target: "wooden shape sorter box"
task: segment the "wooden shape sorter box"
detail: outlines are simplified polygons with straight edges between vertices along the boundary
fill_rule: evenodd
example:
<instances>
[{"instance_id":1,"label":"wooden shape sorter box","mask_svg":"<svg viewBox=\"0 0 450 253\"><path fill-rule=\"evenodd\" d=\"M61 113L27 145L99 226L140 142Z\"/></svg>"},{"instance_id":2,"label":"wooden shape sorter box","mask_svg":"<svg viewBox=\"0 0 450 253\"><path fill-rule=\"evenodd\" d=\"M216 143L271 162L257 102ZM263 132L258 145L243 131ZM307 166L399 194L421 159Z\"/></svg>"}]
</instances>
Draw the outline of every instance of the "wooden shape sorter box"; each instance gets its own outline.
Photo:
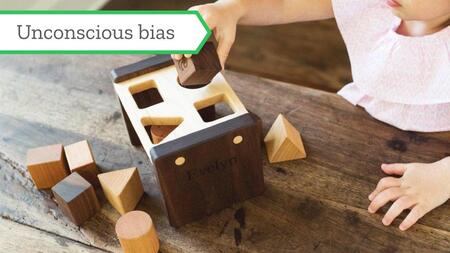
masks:
<instances>
[{"instance_id":1,"label":"wooden shape sorter box","mask_svg":"<svg viewBox=\"0 0 450 253\"><path fill-rule=\"evenodd\" d=\"M156 169L161 190L163 194L170 224L177 227L196 220L230 206L235 202L259 195L264 191L261 154L261 122L249 113L221 74L217 74L208 85L195 89L184 89L177 81L177 72L170 56L160 55L117 69L112 72L116 92L119 98L132 145L142 145ZM202 109L225 103L232 111L232 113L214 120L204 120L200 114ZM151 126L175 126L164 138L152 141ZM146 102L146 107L139 106L142 101L135 100L143 93L147 93L147 100L160 95L161 99Z\"/></svg>"}]
</instances>

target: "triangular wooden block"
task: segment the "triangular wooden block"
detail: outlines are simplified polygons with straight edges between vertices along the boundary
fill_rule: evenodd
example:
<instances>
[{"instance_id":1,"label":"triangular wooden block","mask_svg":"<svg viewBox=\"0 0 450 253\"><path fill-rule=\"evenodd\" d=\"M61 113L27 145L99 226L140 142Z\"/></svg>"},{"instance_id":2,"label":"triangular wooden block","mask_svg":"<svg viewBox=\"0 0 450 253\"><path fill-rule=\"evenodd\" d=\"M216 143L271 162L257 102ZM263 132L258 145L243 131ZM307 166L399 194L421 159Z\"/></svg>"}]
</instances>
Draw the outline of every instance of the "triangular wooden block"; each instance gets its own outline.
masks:
<instances>
[{"instance_id":1,"label":"triangular wooden block","mask_svg":"<svg viewBox=\"0 0 450 253\"><path fill-rule=\"evenodd\" d=\"M275 121L266 136L264 140L266 147L268 158L270 163L280 162L285 161L304 158L306 157L306 155L303 144L300 134L290 122L281 114L280 114Z\"/></svg>"},{"instance_id":2,"label":"triangular wooden block","mask_svg":"<svg viewBox=\"0 0 450 253\"><path fill-rule=\"evenodd\" d=\"M133 168L124 169L101 174L98 175L99 180L104 192L106 197L111 204L119 213L124 214L134 209L141 198L143 194L143 188L139 174L137 168L133 167Z\"/></svg>"}]
</instances>

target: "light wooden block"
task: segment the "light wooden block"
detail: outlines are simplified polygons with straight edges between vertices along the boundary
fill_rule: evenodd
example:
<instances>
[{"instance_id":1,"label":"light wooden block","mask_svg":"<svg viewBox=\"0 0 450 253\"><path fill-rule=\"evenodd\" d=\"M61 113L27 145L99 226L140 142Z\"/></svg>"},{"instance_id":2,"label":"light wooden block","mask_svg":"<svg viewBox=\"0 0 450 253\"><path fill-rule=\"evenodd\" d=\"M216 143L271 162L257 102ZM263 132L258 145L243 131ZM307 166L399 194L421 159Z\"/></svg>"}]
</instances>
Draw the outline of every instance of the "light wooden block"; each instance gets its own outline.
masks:
<instances>
[{"instance_id":1,"label":"light wooden block","mask_svg":"<svg viewBox=\"0 0 450 253\"><path fill-rule=\"evenodd\" d=\"M124 169L101 174L98 175L99 180L104 192L106 197L111 204L119 213L124 214L128 212L133 210L136 206L141 198L144 192L140 177L137 168L133 167L133 168Z\"/></svg>"},{"instance_id":2,"label":"light wooden block","mask_svg":"<svg viewBox=\"0 0 450 253\"><path fill-rule=\"evenodd\" d=\"M300 133L284 116L280 114L275 121L266 136L264 140L266 147L268 158L271 163L286 161L290 160L301 159L306 157L306 155Z\"/></svg>"},{"instance_id":3,"label":"light wooden block","mask_svg":"<svg viewBox=\"0 0 450 253\"><path fill-rule=\"evenodd\" d=\"M92 154L91 148L87 140L84 140L64 147L65 152L69 166L71 172L77 172L90 183L95 186L99 185L97 176L99 172L98 171L97 167Z\"/></svg>"},{"instance_id":4,"label":"light wooden block","mask_svg":"<svg viewBox=\"0 0 450 253\"><path fill-rule=\"evenodd\" d=\"M59 206L62 211L74 224L78 225L82 224L96 213L100 209L100 205L93 187L93 186L76 172L71 174L57 184L51 189Z\"/></svg>"},{"instance_id":5,"label":"light wooden block","mask_svg":"<svg viewBox=\"0 0 450 253\"><path fill-rule=\"evenodd\" d=\"M38 189L48 189L52 187L57 183L66 177L69 173L65 156L63 151L63 147L60 143L55 145L46 146L28 150L27 155L27 167L30 174L35 184Z\"/></svg>"},{"instance_id":6,"label":"light wooden block","mask_svg":"<svg viewBox=\"0 0 450 253\"><path fill-rule=\"evenodd\" d=\"M131 211L122 216L117 222L115 228L117 235L123 250L126 253L157 253L159 249L159 242L157 233L155 227L151 218L148 214L142 211Z\"/></svg>"}]
</instances>

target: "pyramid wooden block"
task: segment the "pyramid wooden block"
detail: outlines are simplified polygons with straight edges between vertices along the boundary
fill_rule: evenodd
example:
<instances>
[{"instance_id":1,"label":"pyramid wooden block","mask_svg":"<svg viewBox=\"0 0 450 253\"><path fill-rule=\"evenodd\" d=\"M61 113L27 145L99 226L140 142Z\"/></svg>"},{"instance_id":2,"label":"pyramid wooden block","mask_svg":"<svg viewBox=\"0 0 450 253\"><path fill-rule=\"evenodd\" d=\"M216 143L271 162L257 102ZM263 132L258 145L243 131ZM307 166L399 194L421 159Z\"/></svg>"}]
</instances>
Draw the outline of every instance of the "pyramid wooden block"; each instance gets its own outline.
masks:
<instances>
[{"instance_id":1,"label":"pyramid wooden block","mask_svg":"<svg viewBox=\"0 0 450 253\"><path fill-rule=\"evenodd\" d=\"M301 137L299 132L295 128L284 116L280 114L275 121L264 139L265 144L269 161L272 163L305 158L306 155Z\"/></svg>"},{"instance_id":2,"label":"pyramid wooden block","mask_svg":"<svg viewBox=\"0 0 450 253\"><path fill-rule=\"evenodd\" d=\"M117 222L115 228L117 235L123 250L126 253L157 253L159 249L159 242L157 233L154 225L150 216L146 213L142 211L131 211L122 216Z\"/></svg>"},{"instance_id":3,"label":"pyramid wooden block","mask_svg":"<svg viewBox=\"0 0 450 253\"><path fill-rule=\"evenodd\" d=\"M76 172L71 174L52 188L52 191L59 206L63 213L76 225L80 225L94 215L100 209L100 205L93 187L93 186Z\"/></svg>"},{"instance_id":4,"label":"pyramid wooden block","mask_svg":"<svg viewBox=\"0 0 450 253\"><path fill-rule=\"evenodd\" d=\"M35 184L38 189L49 189L63 179L68 175L69 175L69 171L66 160L65 155L63 151L63 147L60 143L55 145L46 146L28 150L27 155L27 167L30 174Z\"/></svg>"},{"instance_id":5,"label":"pyramid wooden block","mask_svg":"<svg viewBox=\"0 0 450 253\"><path fill-rule=\"evenodd\" d=\"M111 204L119 213L124 214L134 209L141 198L144 192L140 177L137 168L133 167L134 168L130 168L101 174L98 175L99 180L104 192L106 197Z\"/></svg>"},{"instance_id":6,"label":"pyramid wooden block","mask_svg":"<svg viewBox=\"0 0 450 253\"><path fill-rule=\"evenodd\" d=\"M95 186L99 185L98 178L97 179L98 170L92 154L92 152L89 143L85 140L64 147L65 152L69 166L71 172L77 172L90 183Z\"/></svg>"}]
</instances>

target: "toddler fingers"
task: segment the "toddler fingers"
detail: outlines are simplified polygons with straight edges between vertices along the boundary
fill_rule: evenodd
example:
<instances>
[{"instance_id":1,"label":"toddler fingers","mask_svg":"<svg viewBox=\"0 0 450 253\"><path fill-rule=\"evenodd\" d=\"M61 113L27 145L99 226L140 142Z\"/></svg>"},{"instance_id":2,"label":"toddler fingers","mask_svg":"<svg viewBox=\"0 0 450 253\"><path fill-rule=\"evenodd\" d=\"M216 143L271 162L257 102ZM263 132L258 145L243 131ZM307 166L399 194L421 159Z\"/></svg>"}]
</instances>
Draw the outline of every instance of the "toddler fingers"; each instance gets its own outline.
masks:
<instances>
[{"instance_id":1,"label":"toddler fingers","mask_svg":"<svg viewBox=\"0 0 450 253\"><path fill-rule=\"evenodd\" d=\"M382 221L383 224L387 226L391 224L394 219L403 212L403 210L410 208L417 203L410 198L405 196L400 198L394 202L385 215Z\"/></svg>"},{"instance_id":2,"label":"toddler fingers","mask_svg":"<svg viewBox=\"0 0 450 253\"><path fill-rule=\"evenodd\" d=\"M184 57L187 58L191 58L192 56L192 54L184 54Z\"/></svg>"},{"instance_id":3,"label":"toddler fingers","mask_svg":"<svg viewBox=\"0 0 450 253\"><path fill-rule=\"evenodd\" d=\"M171 56L173 60L181 60L183 56L182 54L172 54Z\"/></svg>"},{"instance_id":4,"label":"toddler fingers","mask_svg":"<svg viewBox=\"0 0 450 253\"><path fill-rule=\"evenodd\" d=\"M403 175L406 170L406 164L396 163L392 164L383 164L382 163L381 168L386 174Z\"/></svg>"},{"instance_id":5,"label":"toddler fingers","mask_svg":"<svg viewBox=\"0 0 450 253\"><path fill-rule=\"evenodd\" d=\"M398 187L393 187L395 188L390 188L381 192L375 197L371 203L368 208L369 213L374 213L380 208L386 204L390 201L393 201L397 199L403 195L403 189L402 189Z\"/></svg>"},{"instance_id":6,"label":"toddler fingers","mask_svg":"<svg viewBox=\"0 0 450 253\"><path fill-rule=\"evenodd\" d=\"M234 38L222 38L219 42L218 46L217 51L222 67L223 70L225 66L225 62L228 57L229 53L234 42Z\"/></svg>"},{"instance_id":7,"label":"toddler fingers","mask_svg":"<svg viewBox=\"0 0 450 253\"><path fill-rule=\"evenodd\" d=\"M382 178L378 183L375 190L369 195L369 200L371 200L371 201L381 192L388 188L395 187L397 187L401 185L401 182L399 178L389 177L384 177L386 178Z\"/></svg>"},{"instance_id":8,"label":"toddler fingers","mask_svg":"<svg viewBox=\"0 0 450 253\"><path fill-rule=\"evenodd\" d=\"M403 231L407 230L409 228L417 222L420 218L424 216L427 212L424 211L421 206L417 205L411 211L399 226L399 229Z\"/></svg>"}]
</instances>

